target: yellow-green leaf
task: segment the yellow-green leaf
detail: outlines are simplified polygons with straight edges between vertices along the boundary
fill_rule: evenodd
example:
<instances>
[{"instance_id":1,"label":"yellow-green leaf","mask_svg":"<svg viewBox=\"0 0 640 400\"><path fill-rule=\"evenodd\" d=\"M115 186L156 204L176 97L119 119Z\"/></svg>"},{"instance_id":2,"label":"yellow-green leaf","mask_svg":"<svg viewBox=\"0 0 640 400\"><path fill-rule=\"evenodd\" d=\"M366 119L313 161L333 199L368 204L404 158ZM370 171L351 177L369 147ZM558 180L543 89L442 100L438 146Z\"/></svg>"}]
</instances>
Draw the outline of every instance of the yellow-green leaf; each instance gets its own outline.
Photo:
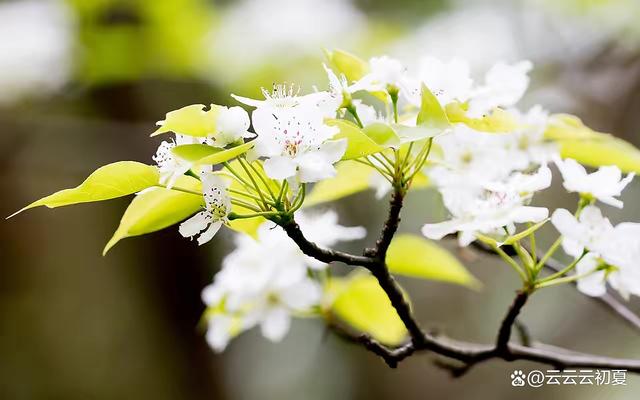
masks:
<instances>
[{"instance_id":1,"label":"yellow-green leaf","mask_svg":"<svg viewBox=\"0 0 640 400\"><path fill-rule=\"evenodd\" d=\"M125 238L142 235L160 230L182 221L202 208L203 204L203 196L164 188L154 188L135 197L125 212L116 231L103 250L103 255L107 253L116 243ZM189 176L180 176L174 185L174 189L184 189L196 192L201 192L201 182L194 178Z\"/></svg>"},{"instance_id":2,"label":"yellow-green leaf","mask_svg":"<svg viewBox=\"0 0 640 400\"><path fill-rule=\"evenodd\" d=\"M166 114L165 120L157 122L161 126L150 136L154 136L169 132L197 137L204 137L216 133L216 122L220 107L212 104L210 109L205 111L205 106L201 104L197 104L184 107Z\"/></svg>"},{"instance_id":3,"label":"yellow-green leaf","mask_svg":"<svg viewBox=\"0 0 640 400\"><path fill-rule=\"evenodd\" d=\"M12 216L28 209L40 206L51 208L75 204L107 200L132 194L157 184L159 180L159 173L156 167L132 161L122 161L102 166L95 171L82 183L76 187L59 191L34 202L15 213Z\"/></svg>"},{"instance_id":4,"label":"yellow-green leaf","mask_svg":"<svg viewBox=\"0 0 640 400\"><path fill-rule=\"evenodd\" d=\"M349 82L355 82L362 78L368 71L368 63L356 56L345 51L336 49L332 51L325 51L327 57L332 68L336 70L336 71L345 75Z\"/></svg>"},{"instance_id":5,"label":"yellow-green leaf","mask_svg":"<svg viewBox=\"0 0 640 400\"><path fill-rule=\"evenodd\" d=\"M398 135L394 129L387 124L380 122L375 122L371 124L364 127L363 130L364 134L374 141L378 145L386 147L399 145L400 141Z\"/></svg>"},{"instance_id":6,"label":"yellow-green leaf","mask_svg":"<svg viewBox=\"0 0 640 400\"><path fill-rule=\"evenodd\" d=\"M334 283L330 284L334 289L335 296L331 308L331 312L342 320L358 330L368 333L377 340L388 345L399 345L404 341L407 335L406 329L396 312L386 294L380 287L375 277L368 274L358 273L354 273L344 278L333 278Z\"/></svg>"},{"instance_id":7,"label":"yellow-green leaf","mask_svg":"<svg viewBox=\"0 0 640 400\"><path fill-rule=\"evenodd\" d=\"M421 105L416 121L418 125L435 131L434 135L449 127L449 120L445 111L440 104L436 96L428 89L426 85L422 84Z\"/></svg>"},{"instance_id":8,"label":"yellow-green leaf","mask_svg":"<svg viewBox=\"0 0 640 400\"><path fill-rule=\"evenodd\" d=\"M335 177L323 180L315 184L312 190L305 198L304 207L308 207L319 204L336 200L368 189L372 173L378 173L372 168L354 161L347 160L339 162L336 166L337 173Z\"/></svg>"},{"instance_id":9,"label":"yellow-green leaf","mask_svg":"<svg viewBox=\"0 0 640 400\"><path fill-rule=\"evenodd\" d=\"M567 115L558 115L553 118L545 134L546 138L554 141L559 144L562 157L571 158L587 166L596 167L612 165L619 167L622 171L640 173L640 150L628 142L609 134L597 132L585 126L578 118Z\"/></svg>"},{"instance_id":10,"label":"yellow-green leaf","mask_svg":"<svg viewBox=\"0 0 640 400\"><path fill-rule=\"evenodd\" d=\"M451 123L463 123L476 131L506 133L515 130L518 126L517 122L513 116L506 111L499 108L496 108L487 115L480 118L472 118L467 116L465 106L455 102L449 104L445 107L448 118Z\"/></svg>"},{"instance_id":11,"label":"yellow-green leaf","mask_svg":"<svg viewBox=\"0 0 640 400\"><path fill-rule=\"evenodd\" d=\"M431 280L436 280L463 285L472 288L479 288L481 284L455 257L446 250L435 243L417 235L403 234L395 237L391 243L386 258L387 266L392 273Z\"/></svg>"},{"instance_id":12,"label":"yellow-green leaf","mask_svg":"<svg viewBox=\"0 0 640 400\"><path fill-rule=\"evenodd\" d=\"M210 165L215 165L227 161L245 153L254 146L254 142L251 141L228 149L224 149L202 144L191 144L175 146L172 150L173 154L185 160L199 164Z\"/></svg>"},{"instance_id":13,"label":"yellow-green leaf","mask_svg":"<svg viewBox=\"0 0 640 400\"><path fill-rule=\"evenodd\" d=\"M346 151L342 159L346 160L358 158L381 151L385 149L370 138L357 126L349 121L336 119L331 119L324 122L329 126L334 126L339 128L339 132L332 138L336 140L344 138L348 139L348 143Z\"/></svg>"}]
</instances>

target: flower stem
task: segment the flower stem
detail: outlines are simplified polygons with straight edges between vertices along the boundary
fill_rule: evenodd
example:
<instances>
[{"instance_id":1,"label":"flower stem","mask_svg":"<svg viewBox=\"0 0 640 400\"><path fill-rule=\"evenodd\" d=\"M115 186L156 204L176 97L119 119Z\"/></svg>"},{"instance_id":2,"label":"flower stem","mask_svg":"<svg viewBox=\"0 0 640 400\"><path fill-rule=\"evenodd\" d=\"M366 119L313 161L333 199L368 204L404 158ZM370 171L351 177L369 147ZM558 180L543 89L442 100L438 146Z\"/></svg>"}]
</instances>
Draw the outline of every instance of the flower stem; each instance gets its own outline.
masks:
<instances>
[{"instance_id":1,"label":"flower stem","mask_svg":"<svg viewBox=\"0 0 640 400\"><path fill-rule=\"evenodd\" d=\"M262 203L266 203L266 201L262 192L256 181L253 177L253 176L245 164L246 164L246 161L242 159L244 158L239 157L238 160L240 164L248 176L259 196L262 202ZM264 204L260 207L265 209Z\"/></svg>"},{"instance_id":2,"label":"flower stem","mask_svg":"<svg viewBox=\"0 0 640 400\"><path fill-rule=\"evenodd\" d=\"M585 249L581 255L581 256L577 258L566 267L563 269L557 272L538 281L538 283L542 283L550 281L561 277L575 268L575 267L586 255L589 251Z\"/></svg>"},{"instance_id":3,"label":"flower stem","mask_svg":"<svg viewBox=\"0 0 640 400\"><path fill-rule=\"evenodd\" d=\"M560 245L562 241L562 236L560 236L551 246L535 266L535 271L536 273L540 271L544 266L550 257L553 255Z\"/></svg>"},{"instance_id":4,"label":"flower stem","mask_svg":"<svg viewBox=\"0 0 640 400\"><path fill-rule=\"evenodd\" d=\"M347 108L346 106L347 111L353 116L357 124L360 128L363 128L364 127L362 122L360 119L356 109L354 105L352 104L350 104Z\"/></svg>"},{"instance_id":5,"label":"flower stem","mask_svg":"<svg viewBox=\"0 0 640 400\"><path fill-rule=\"evenodd\" d=\"M185 189L174 186L170 188L165 185L159 184L154 185L154 186L163 188L167 189L181 192L199 196L203 196L204 195L200 192L194 191L187 189Z\"/></svg>"}]
</instances>

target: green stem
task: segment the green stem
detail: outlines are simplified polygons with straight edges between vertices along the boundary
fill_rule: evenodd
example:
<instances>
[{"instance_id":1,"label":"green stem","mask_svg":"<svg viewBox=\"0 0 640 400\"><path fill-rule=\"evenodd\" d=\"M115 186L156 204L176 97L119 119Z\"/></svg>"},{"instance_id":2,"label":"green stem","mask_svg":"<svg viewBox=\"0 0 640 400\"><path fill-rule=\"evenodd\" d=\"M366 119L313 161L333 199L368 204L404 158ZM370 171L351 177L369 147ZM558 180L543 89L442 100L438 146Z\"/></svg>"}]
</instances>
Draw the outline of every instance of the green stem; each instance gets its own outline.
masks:
<instances>
[{"instance_id":1,"label":"green stem","mask_svg":"<svg viewBox=\"0 0 640 400\"><path fill-rule=\"evenodd\" d=\"M202 198L203 194L200 192L198 192L187 189L185 189L174 186L170 188L165 185L158 184L154 185L154 186L163 188L171 190L177 191L194 195L201 196Z\"/></svg>"},{"instance_id":2,"label":"green stem","mask_svg":"<svg viewBox=\"0 0 640 400\"><path fill-rule=\"evenodd\" d=\"M227 191L233 194L235 194L247 197L252 199L256 201L261 201L262 199L258 196L256 196L252 194L238 190L228 188ZM275 203L271 201L267 201L267 205L268 204L275 207Z\"/></svg>"},{"instance_id":3,"label":"green stem","mask_svg":"<svg viewBox=\"0 0 640 400\"><path fill-rule=\"evenodd\" d=\"M242 219L255 218L253 217L263 216L267 217L271 216L275 216L279 214L279 212L275 211L265 211L261 212L257 212L250 214L242 214L230 213L228 217L230 219L228 220Z\"/></svg>"},{"instance_id":4,"label":"green stem","mask_svg":"<svg viewBox=\"0 0 640 400\"><path fill-rule=\"evenodd\" d=\"M527 282L528 278L526 274L522 269L520 265L514 260L492 241L487 241L480 239L485 243L489 245L503 260L519 274L523 282Z\"/></svg>"},{"instance_id":5,"label":"green stem","mask_svg":"<svg viewBox=\"0 0 640 400\"><path fill-rule=\"evenodd\" d=\"M242 176L235 171L228 162L224 162L223 164L235 178L245 186L250 189L252 189L255 191L250 183L245 180Z\"/></svg>"},{"instance_id":6,"label":"green stem","mask_svg":"<svg viewBox=\"0 0 640 400\"><path fill-rule=\"evenodd\" d=\"M258 177L265 187L269 193L269 194L274 201L277 200L269 185L266 180L267 178L263 175L262 171L260 171L251 163L247 161L246 162L248 165L254 172ZM244 160L246 158L243 156L238 159Z\"/></svg>"},{"instance_id":7,"label":"green stem","mask_svg":"<svg viewBox=\"0 0 640 400\"><path fill-rule=\"evenodd\" d=\"M352 104L350 104L346 109L354 118L357 124L360 128L363 128L364 127L359 117L356 109L354 105Z\"/></svg>"},{"instance_id":8,"label":"green stem","mask_svg":"<svg viewBox=\"0 0 640 400\"><path fill-rule=\"evenodd\" d=\"M266 204L266 201L262 192L260 188L249 170L245 164L245 162L242 158L238 158L238 160L241 166L244 170L251 181L262 202ZM260 207L264 209L266 207Z\"/></svg>"},{"instance_id":9,"label":"green stem","mask_svg":"<svg viewBox=\"0 0 640 400\"><path fill-rule=\"evenodd\" d=\"M538 272L542 269L550 257L553 255L560 245L562 241L562 236L556 240L535 266L535 271Z\"/></svg>"},{"instance_id":10,"label":"green stem","mask_svg":"<svg viewBox=\"0 0 640 400\"><path fill-rule=\"evenodd\" d=\"M263 212L263 210L259 208L252 204L243 201L238 199L233 198L231 201L232 204L237 205L255 212Z\"/></svg>"},{"instance_id":11,"label":"green stem","mask_svg":"<svg viewBox=\"0 0 640 400\"><path fill-rule=\"evenodd\" d=\"M581 274L574 275L543 282L538 282L535 286L536 289L553 286L561 284L574 282L578 280L588 276L598 271L600 269L596 268L594 270Z\"/></svg>"},{"instance_id":12,"label":"green stem","mask_svg":"<svg viewBox=\"0 0 640 400\"><path fill-rule=\"evenodd\" d=\"M560 271L557 272L538 281L538 283L542 283L556 279L561 277L575 268L575 267L586 255L589 251L585 249L581 255L581 256L576 259L566 267Z\"/></svg>"}]
</instances>

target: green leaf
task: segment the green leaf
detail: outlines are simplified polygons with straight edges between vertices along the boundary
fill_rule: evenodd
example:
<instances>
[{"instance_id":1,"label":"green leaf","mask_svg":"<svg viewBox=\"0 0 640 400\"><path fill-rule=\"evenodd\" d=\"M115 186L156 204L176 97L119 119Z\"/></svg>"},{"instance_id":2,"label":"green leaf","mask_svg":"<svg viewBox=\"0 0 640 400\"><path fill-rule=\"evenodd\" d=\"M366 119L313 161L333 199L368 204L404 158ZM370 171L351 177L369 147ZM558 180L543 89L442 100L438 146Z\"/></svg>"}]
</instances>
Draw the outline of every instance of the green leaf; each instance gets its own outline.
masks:
<instances>
[{"instance_id":1,"label":"green leaf","mask_svg":"<svg viewBox=\"0 0 640 400\"><path fill-rule=\"evenodd\" d=\"M380 122L375 122L363 128L363 133L367 136L380 146L386 147L399 145L400 141L398 135L394 129L390 126L384 123Z\"/></svg>"},{"instance_id":2,"label":"green leaf","mask_svg":"<svg viewBox=\"0 0 640 400\"><path fill-rule=\"evenodd\" d=\"M487 115L480 118L472 118L467 116L466 111L466 106L456 102L448 104L445 108L447 116L451 123L463 123L475 130L484 132L505 133L510 132L517 128L518 125L514 117L506 111L499 108L496 108Z\"/></svg>"},{"instance_id":3,"label":"green leaf","mask_svg":"<svg viewBox=\"0 0 640 400\"><path fill-rule=\"evenodd\" d=\"M357 126L349 121L336 119L331 119L324 122L329 126L334 126L339 128L339 132L332 138L335 140L344 138L348 139L348 143L346 151L342 159L346 160L358 158L382 151L384 148L371 139Z\"/></svg>"},{"instance_id":4,"label":"green leaf","mask_svg":"<svg viewBox=\"0 0 640 400\"><path fill-rule=\"evenodd\" d=\"M103 250L103 256L118 242L124 238L142 235L166 228L183 220L200 210L203 206L203 197L190 193L158 187L145 192L135 197L125 212L116 231ZM174 189L183 189L197 192L201 192L201 182L194 178L189 176L180 176L174 185Z\"/></svg>"},{"instance_id":5,"label":"green leaf","mask_svg":"<svg viewBox=\"0 0 640 400\"><path fill-rule=\"evenodd\" d=\"M421 105L417 118L417 125L427 128L436 132L432 136L439 133L450 126L449 120L445 111L440 104L436 96L430 91L426 85L422 84Z\"/></svg>"},{"instance_id":6,"label":"green leaf","mask_svg":"<svg viewBox=\"0 0 640 400\"><path fill-rule=\"evenodd\" d=\"M154 136L169 132L197 137L205 137L214 134L216 131L217 116L221 107L212 104L210 110L204 111L205 106L201 104L196 104L183 107L183 108L167 113L165 120L157 122L161 126L150 136Z\"/></svg>"},{"instance_id":7,"label":"green leaf","mask_svg":"<svg viewBox=\"0 0 640 400\"><path fill-rule=\"evenodd\" d=\"M75 204L107 200L132 194L157 184L159 180L159 173L156 167L132 161L122 161L103 166L95 171L82 183L76 187L59 191L34 202L9 217L11 217L25 210L40 206L51 208Z\"/></svg>"},{"instance_id":8,"label":"green leaf","mask_svg":"<svg viewBox=\"0 0 640 400\"><path fill-rule=\"evenodd\" d=\"M349 82L354 82L359 80L367 73L369 68L367 62L345 51L336 49L332 51L325 51L327 57L332 68L338 72L344 74Z\"/></svg>"},{"instance_id":9,"label":"green leaf","mask_svg":"<svg viewBox=\"0 0 640 400\"><path fill-rule=\"evenodd\" d=\"M329 287L329 293L334 293L335 297L331 307L331 312L356 329L367 333L380 342L391 346L400 344L406 339L407 333L406 328L397 314L386 294L380 287L376 278L368 274L354 273L344 278L332 278Z\"/></svg>"},{"instance_id":10,"label":"green leaf","mask_svg":"<svg viewBox=\"0 0 640 400\"><path fill-rule=\"evenodd\" d=\"M372 174L377 172L370 167L354 161L347 160L339 162L336 166L337 173L335 177L323 180L315 184L312 190L305 198L303 207L310 207L319 204L337 200L344 197L366 190L370 187L369 182Z\"/></svg>"},{"instance_id":11,"label":"green leaf","mask_svg":"<svg viewBox=\"0 0 640 400\"><path fill-rule=\"evenodd\" d=\"M191 144L176 146L172 149L173 154L185 160L199 164L214 165L227 161L245 153L254 146L254 142L252 141L227 149L223 149L203 144Z\"/></svg>"},{"instance_id":12,"label":"green leaf","mask_svg":"<svg viewBox=\"0 0 640 400\"><path fill-rule=\"evenodd\" d=\"M549 221L548 218L531 226L525 230L516 234L510 236L502 242L497 244L498 246L507 245L511 245L525 238L536 231Z\"/></svg>"},{"instance_id":13,"label":"green leaf","mask_svg":"<svg viewBox=\"0 0 640 400\"><path fill-rule=\"evenodd\" d=\"M386 258L387 266L392 273L425 279L443 281L458 284L477 289L481 286L480 282L468 272L464 266L449 252L435 243L416 235L402 234L395 237L391 243Z\"/></svg>"},{"instance_id":14,"label":"green leaf","mask_svg":"<svg viewBox=\"0 0 640 400\"><path fill-rule=\"evenodd\" d=\"M571 158L587 166L596 167L612 165L619 167L622 171L640 173L640 151L630 143L609 134L594 131L584 125L578 118L567 115L558 115L553 118L545 134L546 138L554 141L559 144L562 158Z\"/></svg>"}]
</instances>

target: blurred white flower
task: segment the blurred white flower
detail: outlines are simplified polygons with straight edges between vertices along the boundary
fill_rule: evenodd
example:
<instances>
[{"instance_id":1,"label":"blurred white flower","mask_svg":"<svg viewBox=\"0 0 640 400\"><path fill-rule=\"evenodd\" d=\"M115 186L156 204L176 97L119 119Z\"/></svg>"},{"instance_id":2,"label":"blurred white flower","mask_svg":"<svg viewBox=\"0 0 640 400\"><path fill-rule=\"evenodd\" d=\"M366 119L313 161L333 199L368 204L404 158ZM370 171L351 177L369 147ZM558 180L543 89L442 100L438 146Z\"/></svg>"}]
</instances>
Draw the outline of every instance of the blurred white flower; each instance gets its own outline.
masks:
<instances>
[{"instance_id":1,"label":"blurred white flower","mask_svg":"<svg viewBox=\"0 0 640 400\"><path fill-rule=\"evenodd\" d=\"M315 56L320 48L345 47L364 30L366 23L365 16L348 0L324 0L320 6L316 0L242 0L231 4L228 9L223 9L219 25L213 29L210 35L212 63L223 61L216 72L234 78L259 65L264 65L276 60L282 66L293 60L310 55Z\"/></svg>"},{"instance_id":2,"label":"blurred white flower","mask_svg":"<svg viewBox=\"0 0 640 400\"><path fill-rule=\"evenodd\" d=\"M453 218L444 222L424 225L421 232L430 239L441 239L448 234L459 232L459 242L461 246L466 246L476 239L476 233L491 234L499 233L500 229L504 227L511 231L514 223L539 222L548 217L548 209L541 207L534 207L526 205L534 193L548 187L551 182L551 172L548 167L542 166L533 174L515 173L503 181L486 184L484 188L478 188L473 186L445 187L440 189L444 203Z\"/></svg>"},{"instance_id":3,"label":"blurred white flower","mask_svg":"<svg viewBox=\"0 0 640 400\"><path fill-rule=\"evenodd\" d=\"M402 39L395 44L392 53L403 59L416 62L419 60L412 60L415 55L416 49L426 49L430 55L443 60L451 60L463 55L470 65L472 72L486 70L498 60L514 61L521 57L517 37L514 33L513 16L505 12L506 7L498 7L489 5L473 6L465 3L464 7L457 7L430 18L411 35ZM417 67L416 64L409 67Z\"/></svg>"},{"instance_id":4,"label":"blurred white flower","mask_svg":"<svg viewBox=\"0 0 640 400\"><path fill-rule=\"evenodd\" d=\"M470 76L470 71L468 63L463 60L455 58L448 62L444 62L434 57L423 57L420 61L418 73L418 79L425 84L438 99L441 105L444 106L455 100L459 101L462 103L466 102L471 94L471 90L473 82Z\"/></svg>"},{"instance_id":5,"label":"blurred white flower","mask_svg":"<svg viewBox=\"0 0 640 400\"><path fill-rule=\"evenodd\" d=\"M369 72L358 81L352 85L351 90L355 92L363 90L373 92L381 91L385 92L391 88L395 88L404 99L411 101L415 99L419 92L418 86L415 81L408 73L407 69L399 60L385 56L374 57L369 60Z\"/></svg>"},{"instance_id":6,"label":"blurred white flower","mask_svg":"<svg viewBox=\"0 0 640 400\"><path fill-rule=\"evenodd\" d=\"M567 159L563 160L556 156L554 161L561 173L563 178L563 186L570 192L576 192L582 195L590 196L606 204L619 208L623 208L623 202L615 197L620 195L622 191L632 180L635 174L630 172L624 179L619 168L615 166L607 166L601 167L595 172L589 174L584 167L572 159Z\"/></svg>"},{"instance_id":7,"label":"blurred white flower","mask_svg":"<svg viewBox=\"0 0 640 400\"><path fill-rule=\"evenodd\" d=\"M0 104L10 103L26 97L47 95L61 88L70 78L72 65L71 64L74 35L74 25L70 11L62 1L50 0L7 1L0 5L0 44Z\"/></svg>"},{"instance_id":8,"label":"blurred white flower","mask_svg":"<svg viewBox=\"0 0 640 400\"><path fill-rule=\"evenodd\" d=\"M231 210L231 199L226 190L230 183L218 176L210 173L205 173L200 176L205 206L204 210L199 212L179 225L179 231L182 236L190 238L199 235L197 241L199 245L206 243L211 240L218 231L222 225L228 221L227 217Z\"/></svg>"},{"instance_id":9,"label":"blurred white flower","mask_svg":"<svg viewBox=\"0 0 640 400\"><path fill-rule=\"evenodd\" d=\"M529 81L528 72L532 69L533 65L530 61L521 61L511 65L503 63L499 63L495 65L486 73L484 85L477 88L471 96L468 113L471 117L480 117L497 107L501 107L506 108L514 106L522 97L526 91L529 85Z\"/></svg>"},{"instance_id":10,"label":"blurred white flower","mask_svg":"<svg viewBox=\"0 0 640 400\"><path fill-rule=\"evenodd\" d=\"M205 288L202 295L204 301L215 313L208 319L209 329L207 335L208 341L215 350L220 351L224 349L231 338L243 331L259 325L263 336L272 341L280 341L289 330L291 314L308 312L321 302L322 292L319 284L307 276L307 268L322 268L327 265L305 255L281 228L269 222L265 222L258 228L257 239L244 235L236 235L236 249L224 259L221 271L217 273L212 284ZM306 237L322 246L329 246L341 241L363 238L365 231L360 227L343 227L337 223L337 214L332 211L323 214L309 215L298 213L296 217Z\"/></svg>"}]
</instances>

